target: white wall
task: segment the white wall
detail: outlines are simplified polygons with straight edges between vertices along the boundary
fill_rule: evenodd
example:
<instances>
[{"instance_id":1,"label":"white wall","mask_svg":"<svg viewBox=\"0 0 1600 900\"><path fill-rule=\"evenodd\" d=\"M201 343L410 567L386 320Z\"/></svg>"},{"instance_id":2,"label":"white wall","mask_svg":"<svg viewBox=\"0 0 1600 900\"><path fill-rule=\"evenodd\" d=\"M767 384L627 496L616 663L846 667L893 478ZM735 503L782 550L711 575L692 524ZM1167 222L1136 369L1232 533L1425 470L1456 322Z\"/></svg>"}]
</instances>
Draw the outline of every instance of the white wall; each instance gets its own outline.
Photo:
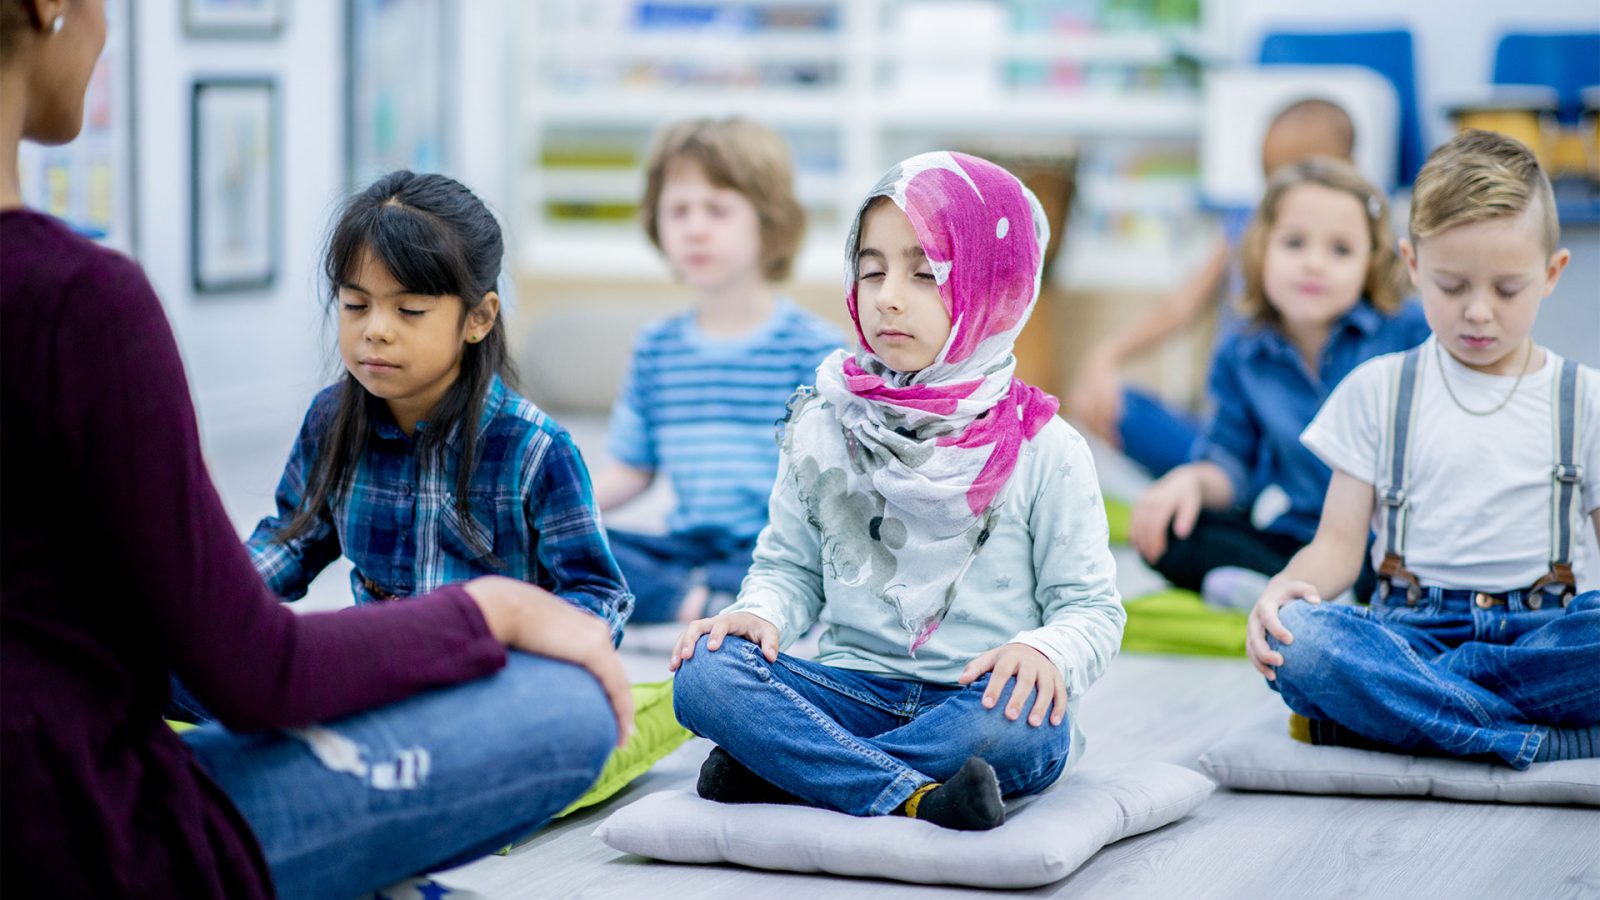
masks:
<instances>
[{"instance_id":1,"label":"white wall","mask_svg":"<svg viewBox=\"0 0 1600 900\"><path fill-rule=\"evenodd\" d=\"M274 39L200 39L184 35L180 0L140 0L135 5L135 65L139 257L167 309L184 356L204 433L210 434L261 421L281 422L299 415L326 372L316 269L317 248L328 218L339 197L342 175L342 84L337 66L342 52L342 4L317 2L290 3L286 26ZM190 275L190 95L196 77L270 76L278 82L280 225L277 279L271 289L197 296Z\"/></svg>"},{"instance_id":2,"label":"white wall","mask_svg":"<svg viewBox=\"0 0 1600 900\"><path fill-rule=\"evenodd\" d=\"M1570 28L1600 31L1600 4L1593 0L1527 0L1520 3L1492 0L1338 0L1336 13L1329 13L1330 5L1302 0L1204 0L1217 6L1206 13L1221 18L1216 27L1226 37L1228 58L1242 63L1255 61L1264 33L1285 27L1350 31L1405 25L1413 32L1417 66L1419 112L1423 115L1424 141L1429 149L1449 137L1449 126L1441 110L1442 104L1471 95L1473 89L1491 82L1494 47L1500 35L1513 30L1548 31Z\"/></svg>"},{"instance_id":3,"label":"white wall","mask_svg":"<svg viewBox=\"0 0 1600 900\"><path fill-rule=\"evenodd\" d=\"M324 326L324 295L318 274L322 242L330 219L344 195L344 3L321 0L286 0L287 24L269 39L197 38L183 34L181 0L135 0L135 75L139 258L166 307L184 357L206 439L247 428L294 426L317 388L332 379L333 333ZM193 80L213 76L269 76L278 82L280 223L278 271L274 286L260 291L196 295L190 276L190 99ZM462 6L459 88L463 101L457 107L456 174L508 220L511 148L506 119L496 105L506 103L506 36L517 31L501 19L511 14L506 0L467 0Z\"/></svg>"}]
</instances>

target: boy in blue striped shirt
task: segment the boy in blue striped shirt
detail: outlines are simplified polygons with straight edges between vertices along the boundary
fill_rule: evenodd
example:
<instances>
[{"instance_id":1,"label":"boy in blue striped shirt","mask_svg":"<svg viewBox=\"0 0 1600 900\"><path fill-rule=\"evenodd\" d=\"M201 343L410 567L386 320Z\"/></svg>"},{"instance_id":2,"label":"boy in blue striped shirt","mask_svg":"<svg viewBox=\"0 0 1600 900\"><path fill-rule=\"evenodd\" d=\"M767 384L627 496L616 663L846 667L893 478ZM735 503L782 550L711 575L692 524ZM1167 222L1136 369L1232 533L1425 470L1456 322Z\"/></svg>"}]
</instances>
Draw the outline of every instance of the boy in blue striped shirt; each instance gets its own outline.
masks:
<instances>
[{"instance_id":1,"label":"boy in blue striped shirt","mask_svg":"<svg viewBox=\"0 0 1600 900\"><path fill-rule=\"evenodd\" d=\"M705 616L709 597L732 599L744 577L758 533L766 525L768 501L779 461L774 431L796 386L812 383L817 364L845 341L841 331L777 293L775 283L787 277L804 228L804 214L795 197L789 151L780 135L749 120L735 119L686 121L664 129L651 152L642 207L645 231L679 279L698 294L694 308L645 326L636 338L627 377L611 414L609 450L617 462L595 477L595 494L602 511L621 506L646 490L660 473L669 477L677 502L663 535L608 529L612 551L637 600L632 622L660 622Z\"/></svg>"}]
</instances>

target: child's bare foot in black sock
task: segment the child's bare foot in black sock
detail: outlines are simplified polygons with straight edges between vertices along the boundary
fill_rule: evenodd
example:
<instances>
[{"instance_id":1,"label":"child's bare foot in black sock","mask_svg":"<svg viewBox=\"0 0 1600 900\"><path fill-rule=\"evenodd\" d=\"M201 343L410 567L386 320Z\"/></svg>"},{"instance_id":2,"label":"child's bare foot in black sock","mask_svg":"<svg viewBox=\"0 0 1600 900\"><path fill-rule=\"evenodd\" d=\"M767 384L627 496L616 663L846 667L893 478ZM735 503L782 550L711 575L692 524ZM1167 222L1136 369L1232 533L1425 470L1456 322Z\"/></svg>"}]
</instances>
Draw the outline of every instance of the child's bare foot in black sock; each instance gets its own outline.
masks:
<instances>
[{"instance_id":1,"label":"child's bare foot in black sock","mask_svg":"<svg viewBox=\"0 0 1600 900\"><path fill-rule=\"evenodd\" d=\"M733 804L757 803L778 804L804 804L803 800L766 781L736 760L721 747L714 747L702 766L697 785L699 797L717 802Z\"/></svg>"},{"instance_id":2,"label":"child's bare foot in black sock","mask_svg":"<svg viewBox=\"0 0 1600 900\"><path fill-rule=\"evenodd\" d=\"M980 757L969 757L955 776L945 783L920 789L902 808L904 814L950 829L979 831L992 829L1004 823L1005 811L996 774L991 766Z\"/></svg>"}]
</instances>

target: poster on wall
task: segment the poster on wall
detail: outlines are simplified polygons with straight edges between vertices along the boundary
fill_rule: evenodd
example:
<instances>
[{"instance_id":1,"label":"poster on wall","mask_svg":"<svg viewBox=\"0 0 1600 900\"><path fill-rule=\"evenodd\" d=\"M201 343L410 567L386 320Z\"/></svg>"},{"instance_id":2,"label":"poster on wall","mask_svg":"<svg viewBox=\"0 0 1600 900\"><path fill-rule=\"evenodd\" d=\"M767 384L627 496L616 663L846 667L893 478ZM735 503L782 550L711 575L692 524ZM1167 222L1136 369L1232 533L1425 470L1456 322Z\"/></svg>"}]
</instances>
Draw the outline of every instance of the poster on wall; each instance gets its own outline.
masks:
<instances>
[{"instance_id":1,"label":"poster on wall","mask_svg":"<svg viewBox=\"0 0 1600 900\"><path fill-rule=\"evenodd\" d=\"M277 260L278 190L275 83L269 78L196 80L193 89L191 115L191 269L196 293L214 293L268 288L275 280Z\"/></svg>"},{"instance_id":2,"label":"poster on wall","mask_svg":"<svg viewBox=\"0 0 1600 900\"><path fill-rule=\"evenodd\" d=\"M352 0L347 4L346 103L347 180L352 188L363 186L388 171L404 167L419 172L442 172L451 163L445 99L454 95L452 78L456 28L455 0Z\"/></svg>"},{"instance_id":3,"label":"poster on wall","mask_svg":"<svg viewBox=\"0 0 1600 900\"><path fill-rule=\"evenodd\" d=\"M23 200L28 206L61 219L79 233L130 256L136 252L134 207L133 50L131 6L128 0L106 0L107 34L105 48L92 73L86 95L82 132L71 144L48 147L24 141L19 148L18 166Z\"/></svg>"}]
</instances>

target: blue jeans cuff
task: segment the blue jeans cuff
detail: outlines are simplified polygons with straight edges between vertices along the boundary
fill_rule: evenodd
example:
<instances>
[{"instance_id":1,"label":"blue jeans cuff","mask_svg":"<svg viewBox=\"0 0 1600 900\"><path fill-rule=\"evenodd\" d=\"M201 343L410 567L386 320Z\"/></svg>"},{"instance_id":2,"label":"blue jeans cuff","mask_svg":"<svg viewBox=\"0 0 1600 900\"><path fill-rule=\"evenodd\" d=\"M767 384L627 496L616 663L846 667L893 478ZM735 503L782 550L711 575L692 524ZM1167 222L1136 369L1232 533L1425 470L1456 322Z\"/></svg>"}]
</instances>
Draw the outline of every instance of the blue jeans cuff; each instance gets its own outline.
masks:
<instances>
[{"instance_id":1,"label":"blue jeans cuff","mask_svg":"<svg viewBox=\"0 0 1600 900\"><path fill-rule=\"evenodd\" d=\"M912 770L906 769L900 773L890 785L873 801L868 811L868 815L889 815L896 811L920 787L934 782Z\"/></svg>"}]
</instances>

